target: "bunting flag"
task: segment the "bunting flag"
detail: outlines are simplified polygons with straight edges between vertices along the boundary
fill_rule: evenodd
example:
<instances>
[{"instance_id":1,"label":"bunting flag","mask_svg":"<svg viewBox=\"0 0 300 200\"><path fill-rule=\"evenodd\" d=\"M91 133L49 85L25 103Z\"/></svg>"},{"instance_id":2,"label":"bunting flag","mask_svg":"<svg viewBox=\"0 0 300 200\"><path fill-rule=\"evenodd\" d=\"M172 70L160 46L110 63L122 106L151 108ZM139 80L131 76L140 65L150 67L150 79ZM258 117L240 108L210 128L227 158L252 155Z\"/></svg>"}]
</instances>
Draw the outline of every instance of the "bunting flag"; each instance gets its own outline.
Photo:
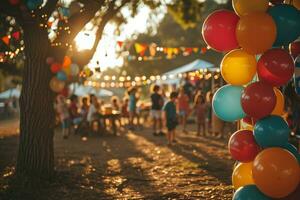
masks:
<instances>
[{"instance_id":1,"label":"bunting flag","mask_svg":"<svg viewBox=\"0 0 300 200\"><path fill-rule=\"evenodd\" d=\"M20 38L20 32L18 30L16 33L15 31L12 35L13 38L17 40L21 39Z\"/></svg>"},{"instance_id":2,"label":"bunting flag","mask_svg":"<svg viewBox=\"0 0 300 200\"><path fill-rule=\"evenodd\" d=\"M117 43L120 49L121 48L123 47L123 42L121 41L117 41Z\"/></svg>"},{"instance_id":3,"label":"bunting flag","mask_svg":"<svg viewBox=\"0 0 300 200\"><path fill-rule=\"evenodd\" d=\"M148 46L145 44L135 43L135 49L138 54L140 54L140 56L144 56L145 52L146 51Z\"/></svg>"},{"instance_id":4,"label":"bunting flag","mask_svg":"<svg viewBox=\"0 0 300 200\"><path fill-rule=\"evenodd\" d=\"M8 46L9 46L10 40L9 36L4 36L3 38L2 36L2 41Z\"/></svg>"}]
</instances>

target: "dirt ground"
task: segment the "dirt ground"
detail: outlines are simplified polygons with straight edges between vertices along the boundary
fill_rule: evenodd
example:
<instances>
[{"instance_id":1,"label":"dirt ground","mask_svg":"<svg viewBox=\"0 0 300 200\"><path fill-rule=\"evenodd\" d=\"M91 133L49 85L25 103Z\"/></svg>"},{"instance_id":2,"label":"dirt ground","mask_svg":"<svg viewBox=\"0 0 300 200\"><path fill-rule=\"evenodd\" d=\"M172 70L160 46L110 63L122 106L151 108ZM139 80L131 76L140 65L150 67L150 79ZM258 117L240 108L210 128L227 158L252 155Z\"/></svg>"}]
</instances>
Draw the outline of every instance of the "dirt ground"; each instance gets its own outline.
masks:
<instances>
[{"instance_id":1,"label":"dirt ground","mask_svg":"<svg viewBox=\"0 0 300 200\"><path fill-rule=\"evenodd\" d=\"M7 121L0 123L0 200L5 199L56 200L89 200L112 199L207 199L222 200L231 199L233 190L230 184L233 163L227 149L227 139L218 139L211 137L195 136L194 127L190 126L190 131L187 135L178 131L178 143L171 147L167 146L165 137L155 137L149 128L132 132L123 132L118 136L109 135L99 136L91 136L84 140L79 135L72 135L68 140L63 140L60 131L55 132L55 154L57 174L54 181L44 186L39 190L21 191L13 187L11 182L14 172L14 167L16 159L18 140L18 126L17 121Z\"/></svg>"}]
</instances>

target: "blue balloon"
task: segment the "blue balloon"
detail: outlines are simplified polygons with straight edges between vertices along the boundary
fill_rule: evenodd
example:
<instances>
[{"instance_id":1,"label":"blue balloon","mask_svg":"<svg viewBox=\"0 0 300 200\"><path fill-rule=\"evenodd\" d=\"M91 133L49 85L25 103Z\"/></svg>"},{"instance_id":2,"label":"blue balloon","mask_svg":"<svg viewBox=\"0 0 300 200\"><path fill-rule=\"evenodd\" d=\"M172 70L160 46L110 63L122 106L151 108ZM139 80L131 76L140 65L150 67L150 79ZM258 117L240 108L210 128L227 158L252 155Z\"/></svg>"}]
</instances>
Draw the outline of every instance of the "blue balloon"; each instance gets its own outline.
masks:
<instances>
[{"instance_id":1,"label":"blue balloon","mask_svg":"<svg viewBox=\"0 0 300 200\"><path fill-rule=\"evenodd\" d=\"M288 143L288 139L290 132L290 131L289 127L287 123L283 118L279 116L275 116L271 115L271 116L266 117L256 122L255 126L254 127L254 136L257 143L262 147L281 147L287 143Z\"/></svg>"},{"instance_id":2,"label":"blue balloon","mask_svg":"<svg viewBox=\"0 0 300 200\"><path fill-rule=\"evenodd\" d=\"M280 46L287 45L297 39L300 34L300 12L294 7L290 5L284 4L280 4L272 7L268 10L268 12L272 17L276 24L277 30L277 35L276 40L274 44L274 46Z\"/></svg>"},{"instance_id":3,"label":"blue balloon","mask_svg":"<svg viewBox=\"0 0 300 200\"><path fill-rule=\"evenodd\" d=\"M57 79L61 81L66 81L67 80L67 76L65 72L63 71L59 71L56 75Z\"/></svg>"},{"instance_id":4,"label":"blue balloon","mask_svg":"<svg viewBox=\"0 0 300 200\"><path fill-rule=\"evenodd\" d=\"M27 0L26 3L27 8L30 10L34 10L38 8L39 6L43 4L43 0Z\"/></svg>"},{"instance_id":5,"label":"blue balloon","mask_svg":"<svg viewBox=\"0 0 300 200\"><path fill-rule=\"evenodd\" d=\"M272 199L266 196L261 192L258 189L255 185L248 185L243 187L242 187L238 189L235 193L233 197L233 200L270 200Z\"/></svg>"},{"instance_id":6,"label":"blue balloon","mask_svg":"<svg viewBox=\"0 0 300 200\"><path fill-rule=\"evenodd\" d=\"M300 164L300 155L296 147L293 145L289 143L286 144L282 147L287 150L294 155L296 159L297 159L299 164Z\"/></svg>"},{"instance_id":7,"label":"blue balloon","mask_svg":"<svg viewBox=\"0 0 300 200\"><path fill-rule=\"evenodd\" d=\"M243 110L240 101L242 92L244 88L240 86L226 85L218 89L213 98L212 106L215 113L220 119L231 122L234 121L244 118L246 115Z\"/></svg>"}]
</instances>

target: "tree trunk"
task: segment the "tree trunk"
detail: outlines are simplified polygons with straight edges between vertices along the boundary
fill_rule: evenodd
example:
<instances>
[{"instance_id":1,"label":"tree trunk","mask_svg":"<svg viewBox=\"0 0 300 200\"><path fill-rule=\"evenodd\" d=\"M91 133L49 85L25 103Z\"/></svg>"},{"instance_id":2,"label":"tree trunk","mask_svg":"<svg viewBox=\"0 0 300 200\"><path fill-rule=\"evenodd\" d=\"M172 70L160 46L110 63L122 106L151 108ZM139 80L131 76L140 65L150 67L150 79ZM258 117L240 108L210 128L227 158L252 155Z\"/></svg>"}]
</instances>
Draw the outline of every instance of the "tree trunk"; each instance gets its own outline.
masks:
<instances>
[{"instance_id":1,"label":"tree trunk","mask_svg":"<svg viewBox=\"0 0 300 200\"><path fill-rule=\"evenodd\" d=\"M50 90L49 83L53 75L50 70L50 68L46 63L46 59L50 52L51 48L50 44L48 40L47 30L38 26L38 24L29 22L23 26L25 47L25 62L21 95L20 100L20 139L17 163L17 176L31 178L40 180L50 178L54 171L54 154L53 147L54 125L54 109L53 105L54 99L54 93Z\"/></svg>"}]
</instances>

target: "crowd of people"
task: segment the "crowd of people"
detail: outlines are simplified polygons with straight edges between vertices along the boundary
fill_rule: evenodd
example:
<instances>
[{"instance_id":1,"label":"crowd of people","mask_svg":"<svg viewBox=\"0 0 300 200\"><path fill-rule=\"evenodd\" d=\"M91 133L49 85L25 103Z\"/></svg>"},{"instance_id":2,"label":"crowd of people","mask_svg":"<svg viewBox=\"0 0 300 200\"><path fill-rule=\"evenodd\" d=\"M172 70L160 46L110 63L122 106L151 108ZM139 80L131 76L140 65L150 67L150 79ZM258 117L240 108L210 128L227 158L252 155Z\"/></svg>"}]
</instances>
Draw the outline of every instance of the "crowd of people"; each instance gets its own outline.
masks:
<instances>
[{"instance_id":1,"label":"crowd of people","mask_svg":"<svg viewBox=\"0 0 300 200\"><path fill-rule=\"evenodd\" d=\"M234 131L236 128L236 124L223 122L215 115L212 109L212 101L214 92L218 89L218 85L212 88L207 89L203 83L195 84L191 84L188 78L180 87L172 87L166 92L165 88L158 85L154 85L151 90L151 94L148 96L149 102L140 100L140 95L136 87L132 87L127 90L125 96L121 99L115 96L111 98L110 105L111 110L118 112L120 117L117 120L118 126L130 130L135 130L141 126L141 118L145 123L148 119L148 115L144 116L142 111L145 109L151 118L154 136L162 136L167 135L169 145L176 143L175 131L177 126L181 125L183 134L189 134L190 127L188 127L191 121L196 122L196 131L197 135L207 136L219 138L226 137L225 127L229 128L229 131ZM67 139L71 132L77 133L81 131L84 135L93 132L99 132L101 124L99 120L99 114L104 113L105 103L92 94L87 97L80 98L75 95L71 96L68 101L64 96L60 95L57 97L56 106L57 115L62 126L63 137ZM290 123L291 129L295 132L299 131L299 123L295 123L295 116L298 116L296 110L298 110L287 105L286 119ZM294 103L293 106L300 106ZM79 104L79 98L81 101Z\"/></svg>"}]
</instances>

